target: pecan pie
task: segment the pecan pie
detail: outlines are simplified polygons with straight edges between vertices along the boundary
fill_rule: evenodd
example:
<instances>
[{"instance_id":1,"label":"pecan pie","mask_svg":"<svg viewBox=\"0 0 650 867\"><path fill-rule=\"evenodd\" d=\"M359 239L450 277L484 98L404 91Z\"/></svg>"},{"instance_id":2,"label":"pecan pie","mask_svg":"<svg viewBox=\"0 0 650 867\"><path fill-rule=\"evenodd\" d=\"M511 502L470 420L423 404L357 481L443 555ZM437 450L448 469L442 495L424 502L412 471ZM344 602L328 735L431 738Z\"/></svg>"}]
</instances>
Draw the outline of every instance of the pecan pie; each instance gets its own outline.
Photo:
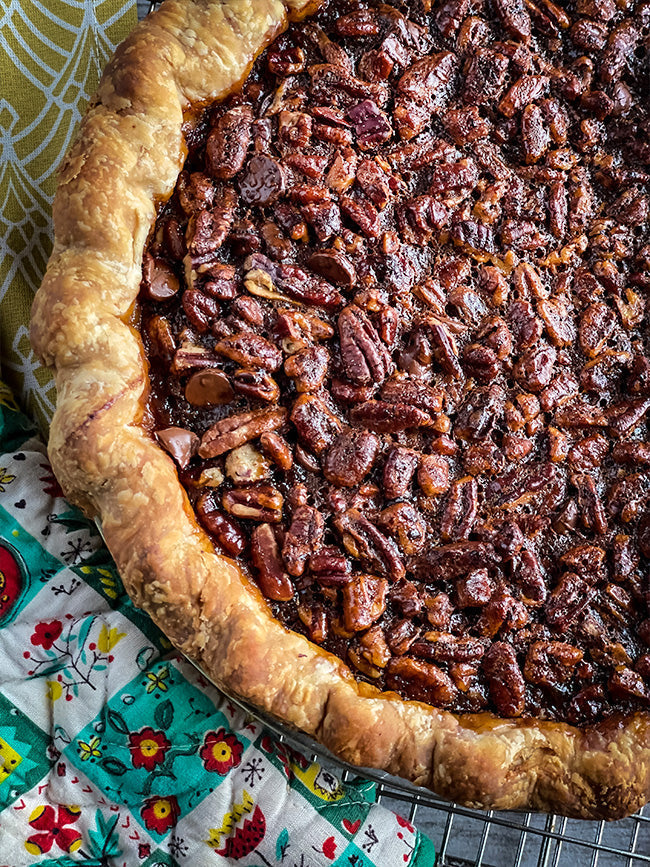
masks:
<instances>
[{"instance_id":1,"label":"pecan pie","mask_svg":"<svg viewBox=\"0 0 650 867\"><path fill-rule=\"evenodd\" d=\"M176 643L223 686L309 734L351 763L382 768L470 805L549 809L576 816L617 817L650 799L650 350L646 309L650 287L650 2L600 0L409 0L391 5L362 0L291 6L265 0L168 0L116 52L64 167L55 204L56 245L33 315L33 343L46 362L56 364L59 402L51 433L51 459L68 495L98 517L130 592Z\"/></svg>"}]
</instances>

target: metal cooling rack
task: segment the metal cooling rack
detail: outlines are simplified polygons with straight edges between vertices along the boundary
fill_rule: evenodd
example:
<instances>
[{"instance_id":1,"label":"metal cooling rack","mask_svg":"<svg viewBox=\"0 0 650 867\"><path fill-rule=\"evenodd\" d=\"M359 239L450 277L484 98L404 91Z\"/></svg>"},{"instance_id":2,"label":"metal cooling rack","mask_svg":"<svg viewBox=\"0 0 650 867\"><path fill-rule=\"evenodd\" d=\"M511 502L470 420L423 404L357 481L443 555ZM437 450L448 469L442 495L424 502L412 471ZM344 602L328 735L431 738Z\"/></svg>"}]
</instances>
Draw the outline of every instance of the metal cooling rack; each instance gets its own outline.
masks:
<instances>
[{"instance_id":1,"label":"metal cooling rack","mask_svg":"<svg viewBox=\"0 0 650 867\"><path fill-rule=\"evenodd\" d=\"M430 793L372 771L363 774L376 780L378 801L405 816L422 831L432 838L438 852L436 867L639 867L650 864L650 805L632 817L615 822L592 822L568 819L560 816L529 813L508 813L474 810L440 800ZM161 4L148 0L136 0L140 19ZM309 743L281 729L279 737L297 745L302 751ZM311 758L325 764L333 764L340 775L341 766L332 759L311 751ZM344 781L353 779L356 772L344 768L342 776Z\"/></svg>"},{"instance_id":2,"label":"metal cooling rack","mask_svg":"<svg viewBox=\"0 0 650 867\"><path fill-rule=\"evenodd\" d=\"M360 769L345 765L306 735L288 728L269 715L261 713L231 694L231 699L277 734L280 739L331 770L345 782L361 776L375 781L378 802L406 817L434 841L438 854L435 867L588 867L639 867L650 864L650 804L634 816L615 822L592 822L545 814L486 811L473 810L438 798L430 792L375 769ZM203 678L211 679L202 671Z\"/></svg>"}]
</instances>

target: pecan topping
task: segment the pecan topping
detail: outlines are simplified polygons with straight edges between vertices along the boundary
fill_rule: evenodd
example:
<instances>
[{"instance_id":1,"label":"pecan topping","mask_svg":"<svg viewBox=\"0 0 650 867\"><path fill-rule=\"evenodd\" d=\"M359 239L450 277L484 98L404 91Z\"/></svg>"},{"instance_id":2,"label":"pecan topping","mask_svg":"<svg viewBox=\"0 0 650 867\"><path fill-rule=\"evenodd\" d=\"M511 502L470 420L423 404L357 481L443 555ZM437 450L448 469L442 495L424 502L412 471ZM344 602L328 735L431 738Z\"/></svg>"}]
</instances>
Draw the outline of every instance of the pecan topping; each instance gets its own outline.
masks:
<instances>
[{"instance_id":1,"label":"pecan topping","mask_svg":"<svg viewBox=\"0 0 650 867\"><path fill-rule=\"evenodd\" d=\"M438 112L443 106L449 91L449 85L457 65L457 58L450 52L441 52L416 61L401 77L397 85L398 94L394 114L400 137L407 140L411 139L424 129L432 114Z\"/></svg>"},{"instance_id":2,"label":"pecan topping","mask_svg":"<svg viewBox=\"0 0 650 867\"><path fill-rule=\"evenodd\" d=\"M304 505L295 510L290 527L285 536L282 551L282 555L288 571L291 576L302 576L307 561L319 547L324 532L324 519L320 512L308 505Z\"/></svg>"},{"instance_id":3,"label":"pecan topping","mask_svg":"<svg viewBox=\"0 0 650 867\"><path fill-rule=\"evenodd\" d=\"M226 456L225 467L227 475L231 478L235 485L239 485L259 481L268 477L270 467L265 458L248 442L232 451Z\"/></svg>"},{"instance_id":4,"label":"pecan topping","mask_svg":"<svg viewBox=\"0 0 650 867\"><path fill-rule=\"evenodd\" d=\"M402 552L408 556L414 555L420 552L425 544L426 536L426 526L422 517L414 507L407 503L397 503L388 507L381 512L378 519L378 524L395 538Z\"/></svg>"},{"instance_id":5,"label":"pecan topping","mask_svg":"<svg viewBox=\"0 0 650 867\"><path fill-rule=\"evenodd\" d=\"M242 169L251 140L251 127L253 119L253 114L250 106L242 105L229 110L222 115L210 133L206 145L206 162L207 170L215 177L226 179L232 178Z\"/></svg>"},{"instance_id":6,"label":"pecan topping","mask_svg":"<svg viewBox=\"0 0 650 867\"><path fill-rule=\"evenodd\" d=\"M374 435L366 431L349 430L342 433L334 441L326 456L323 466L323 472L326 479L331 483L339 487L352 487L359 484L371 470L379 449L379 439Z\"/></svg>"},{"instance_id":7,"label":"pecan topping","mask_svg":"<svg viewBox=\"0 0 650 867\"><path fill-rule=\"evenodd\" d=\"M491 697L501 715L505 717L515 717L521 715L524 709L525 682L512 645L504 642L495 642L483 656L483 667Z\"/></svg>"},{"instance_id":8,"label":"pecan topping","mask_svg":"<svg viewBox=\"0 0 650 867\"><path fill-rule=\"evenodd\" d=\"M451 487L448 495L440 525L441 537L446 541L458 539L467 539L476 519L478 505L477 486L476 480L472 477L466 477L454 482Z\"/></svg>"},{"instance_id":9,"label":"pecan topping","mask_svg":"<svg viewBox=\"0 0 650 867\"><path fill-rule=\"evenodd\" d=\"M215 351L240 364L252 367L260 367L270 371L276 370L282 362L282 354L264 338L252 332L240 332L229 337L225 337L215 345Z\"/></svg>"},{"instance_id":10,"label":"pecan topping","mask_svg":"<svg viewBox=\"0 0 650 867\"><path fill-rule=\"evenodd\" d=\"M391 371L392 363L388 352L371 322L363 310L355 305L350 305L340 312L338 319L338 327L342 359L348 377L354 382L360 385L372 382L381 384Z\"/></svg>"},{"instance_id":11,"label":"pecan topping","mask_svg":"<svg viewBox=\"0 0 650 867\"><path fill-rule=\"evenodd\" d=\"M186 232L188 255L186 259L186 269L189 264L192 268L207 261L217 252L228 236L236 203L236 197L233 190L224 189L221 195L210 210L201 210L190 218Z\"/></svg>"},{"instance_id":12,"label":"pecan topping","mask_svg":"<svg viewBox=\"0 0 650 867\"><path fill-rule=\"evenodd\" d=\"M572 676L576 666L582 659L584 655L580 649L564 642L556 641L538 641L530 645L524 668L524 677L530 682L544 686L558 689L566 683Z\"/></svg>"},{"instance_id":13,"label":"pecan topping","mask_svg":"<svg viewBox=\"0 0 650 867\"><path fill-rule=\"evenodd\" d=\"M288 358L284 366L285 373L295 381L296 390L300 393L318 391L325 379L327 373L329 361L329 352L325 347L315 346L301 350Z\"/></svg>"},{"instance_id":14,"label":"pecan topping","mask_svg":"<svg viewBox=\"0 0 650 867\"><path fill-rule=\"evenodd\" d=\"M286 601L293 598L294 590L291 580L283 568L276 537L273 527L267 523L263 523L254 529L251 535L251 559L256 571L256 578L261 590L267 598L277 601Z\"/></svg>"},{"instance_id":15,"label":"pecan topping","mask_svg":"<svg viewBox=\"0 0 650 867\"><path fill-rule=\"evenodd\" d=\"M406 494L418 466L419 458L416 452L406 448L396 447L391 450L384 465L383 476L383 484L387 499L395 499Z\"/></svg>"},{"instance_id":16,"label":"pecan topping","mask_svg":"<svg viewBox=\"0 0 650 867\"><path fill-rule=\"evenodd\" d=\"M466 0L406 0L399 8L350 0L340 12L330 6L287 28L261 55L243 86L205 109L187 135L188 156L173 193L162 205L144 255L138 311L151 382L145 418L172 459L199 521L218 551L247 563L276 618L348 663L354 676L413 699L431 701L457 712L536 717L581 725L647 709L650 695L650 474L650 356L647 333L650 268L647 72L648 4L608 0L491 0L487 5Z\"/></svg>"},{"instance_id":17,"label":"pecan topping","mask_svg":"<svg viewBox=\"0 0 650 867\"><path fill-rule=\"evenodd\" d=\"M429 424L431 420L427 414L416 407L401 403L390 403L386 401L370 400L351 408L350 413L350 421L356 425L362 425L371 430L379 432L395 432Z\"/></svg>"},{"instance_id":18,"label":"pecan topping","mask_svg":"<svg viewBox=\"0 0 650 867\"><path fill-rule=\"evenodd\" d=\"M237 517L257 521L278 523L282 517L281 513L283 502L283 498L279 491L269 485L259 485L257 486L243 487L225 492L222 498L223 507L228 513Z\"/></svg>"},{"instance_id":19,"label":"pecan topping","mask_svg":"<svg viewBox=\"0 0 650 867\"><path fill-rule=\"evenodd\" d=\"M475 569L467 575L459 579L456 585L458 604L460 608L473 607L479 607L489 602L493 592L493 587L487 568Z\"/></svg>"},{"instance_id":20,"label":"pecan topping","mask_svg":"<svg viewBox=\"0 0 650 867\"><path fill-rule=\"evenodd\" d=\"M277 402L280 394L279 387L273 378L264 370L243 368L235 371L232 377L232 386L236 393L241 395L266 401L272 403Z\"/></svg>"},{"instance_id":21,"label":"pecan topping","mask_svg":"<svg viewBox=\"0 0 650 867\"><path fill-rule=\"evenodd\" d=\"M333 443L341 428L341 424L338 419L319 398L311 395L303 395L295 402L291 415L291 420L296 428L300 440L309 448L318 454L322 453L326 449Z\"/></svg>"},{"instance_id":22,"label":"pecan topping","mask_svg":"<svg viewBox=\"0 0 650 867\"><path fill-rule=\"evenodd\" d=\"M263 432L275 430L282 426L286 420L287 414L286 410L279 408L240 413L223 419L215 424L203 435L198 452L203 459L216 457L232 449L260 436Z\"/></svg>"},{"instance_id":23,"label":"pecan topping","mask_svg":"<svg viewBox=\"0 0 650 867\"><path fill-rule=\"evenodd\" d=\"M198 498L195 505L197 515L203 527L216 538L218 543L224 551L232 556L236 556L242 553L246 546L246 538L238 522L218 509L215 492L206 489Z\"/></svg>"},{"instance_id":24,"label":"pecan topping","mask_svg":"<svg viewBox=\"0 0 650 867\"><path fill-rule=\"evenodd\" d=\"M392 539L386 537L366 518L357 509L350 509L335 519L335 526L341 535L344 546L351 555L380 573L390 575L393 580L405 576L405 568L399 554L397 547Z\"/></svg>"},{"instance_id":25,"label":"pecan topping","mask_svg":"<svg viewBox=\"0 0 650 867\"><path fill-rule=\"evenodd\" d=\"M307 261L309 268L314 271L327 280L333 283L345 286L352 287L356 281L356 272L353 263L343 253L334 250L314 253Z\"/></svg>"},{"instance_id":26,"label":"pecan topping","mask_svg":"<svg viewBox=\"0 0 650 867\"><path fill-rule=\"evenodd\" d=\"M344 622L347 629L352 632L360 631L368 628L382 615L386 605L386 595L388 584L385 579L363 574L355 577L343 586L342 593Z\"/></svg>"},{"instance_id":27,"label":"pecan topping","mask_svg":"<svg viewBox=\"0 0 650 867\"><path fill-rule=\"evenodd\" d=\"M456 697L457 689L450 677L440 668L432 663L403 656L391 659L388 666L386 682L389 687L405 693L411 699L428 702L436 706L446 706L451 704Z\"/></svg>"}]
</instances>

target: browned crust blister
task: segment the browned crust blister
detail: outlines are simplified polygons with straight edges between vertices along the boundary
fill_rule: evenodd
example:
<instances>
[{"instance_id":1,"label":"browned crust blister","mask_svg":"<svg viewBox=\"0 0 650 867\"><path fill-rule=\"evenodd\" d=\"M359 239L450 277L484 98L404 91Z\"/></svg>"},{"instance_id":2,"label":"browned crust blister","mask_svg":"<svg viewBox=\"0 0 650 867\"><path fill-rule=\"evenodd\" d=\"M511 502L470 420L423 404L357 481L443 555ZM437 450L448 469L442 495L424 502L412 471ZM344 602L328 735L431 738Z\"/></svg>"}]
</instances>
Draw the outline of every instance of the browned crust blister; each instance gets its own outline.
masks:
<instances>
[{"instance_id":1,"label":"browned crust blister","mask_svg":"<svg viewBox=\"0 0 650 867\"><path fill-rule=\"evenodd\" d=\"M103 532L132 598L153 617L174 643L205 669L219 684L310 735L351 764L380 768L471 806L501 809L542 809L583 817L616 818L636 810L650 798L650 715L609 720L583 730L563 724L528 720L503 721L486 714L457 716L356 682L344 663L275 622L263 598L233 562L217 554L195 520L170 458L156 445L141 424L148 385L146 364L139 336L128 320L139 290L143 247L156 215L156 204L170 196L185 156L181 125L190 108L223 96L245 77L256 55L286 26L287 16L300 17L316 5L275 0L166 0L164 6L137 27L112 59L62 170L54 208L56 242L46 275L33 307L32 341L41 358L55 367L59 401L51 428L50 455L56 473L70 499L101 519Z\"/></svg>"}]
</instances>

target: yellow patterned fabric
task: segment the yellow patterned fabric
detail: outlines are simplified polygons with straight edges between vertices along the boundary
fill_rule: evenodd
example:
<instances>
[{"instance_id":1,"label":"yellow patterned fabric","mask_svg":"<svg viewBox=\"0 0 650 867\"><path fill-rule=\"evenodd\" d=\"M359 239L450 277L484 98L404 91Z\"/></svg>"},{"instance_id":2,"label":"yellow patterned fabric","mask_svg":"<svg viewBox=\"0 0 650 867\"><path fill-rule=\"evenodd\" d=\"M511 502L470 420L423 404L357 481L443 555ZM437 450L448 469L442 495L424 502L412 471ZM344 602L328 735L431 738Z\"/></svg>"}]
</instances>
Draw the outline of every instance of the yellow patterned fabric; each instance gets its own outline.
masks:
<instances>
[{"instance_id":1,"label":"yellow patterned fabric","mask_svg":"<svg viewBox=\"0 0 650 867\"><path fill-rule=\"evenodd\" d=\"M51 206L56 184L56 171L68 147L87 102L96 87L101 71L116 46L137 22L136 0L1 0L0 9L0 359L3 377L11 386L26 410L43 428L54 410L55 394L49 373L40 367L29 345L28 327L30 304L43 274L52 245Z\"/></svg>"}]
</instances>

